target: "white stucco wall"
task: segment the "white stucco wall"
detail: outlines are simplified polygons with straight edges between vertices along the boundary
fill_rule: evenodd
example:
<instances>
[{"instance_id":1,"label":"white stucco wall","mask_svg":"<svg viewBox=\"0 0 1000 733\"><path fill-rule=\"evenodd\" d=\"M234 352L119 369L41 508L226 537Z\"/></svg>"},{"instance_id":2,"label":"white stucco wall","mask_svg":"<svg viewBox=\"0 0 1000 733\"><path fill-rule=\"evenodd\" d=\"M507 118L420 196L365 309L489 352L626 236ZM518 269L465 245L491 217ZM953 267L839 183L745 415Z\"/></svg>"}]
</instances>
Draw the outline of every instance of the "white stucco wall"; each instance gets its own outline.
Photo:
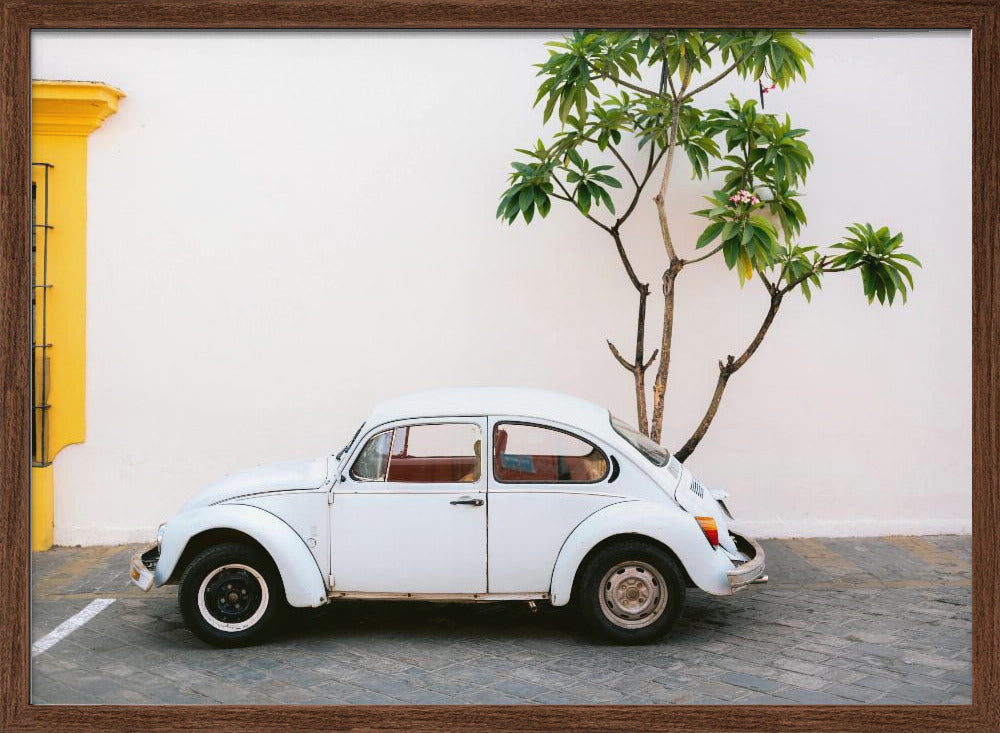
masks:
<instances>
[{"instance_id":1,"label":"white stucco wall","mask_svg":"<svg viewBox=\"0 0 1000 733\"><path fill-rule=\"evenodd\" d=\"M88 232L87 441L64 450L55 462L57 544L143 541L201 485L229 471L261 462L337 451L378 399L417 389L454 385L526 385L578 393L634 420L633 385L603 344L610 337L627 351L634 338L635 298L606 235L562 206L540 224L503 226L493 216L513 152L541 133L533 66L552 34L532 32L181 33L45 31L33 35L32 72L35 78L103 80L128 92L119 112L90 138ZM925 263L909 306L887 309L865 304L857 273L830 278L811 305L789 297L761 350L732 380L715 424L689 464L703 482L726 487L744 527L763 536L964 532L970 529L971 312L970 35L962 32L822 33L808 35L817 62L808 83L767 97L767 111L790 112L797 126L807 127L816 162L806 190L807 243L829 243L852 221L870 221L904 231L908 249ZM717 359L744 348L767 308L765 293L756 281L741 292L735 275L717 261L690 268L680 278L666 437L671 448L683 442L701 417L714 385ZM623 232L642 277L652 282L649 350L655 346L661 313L657 284L664 262L649 196ZM681 155L668 203L682 251L690 253L701 221L685 214L700 207L710 185L692 180ZM732 78L701 98L702 105L754 94L754 84Z\"/></svg>"}]
</instances>

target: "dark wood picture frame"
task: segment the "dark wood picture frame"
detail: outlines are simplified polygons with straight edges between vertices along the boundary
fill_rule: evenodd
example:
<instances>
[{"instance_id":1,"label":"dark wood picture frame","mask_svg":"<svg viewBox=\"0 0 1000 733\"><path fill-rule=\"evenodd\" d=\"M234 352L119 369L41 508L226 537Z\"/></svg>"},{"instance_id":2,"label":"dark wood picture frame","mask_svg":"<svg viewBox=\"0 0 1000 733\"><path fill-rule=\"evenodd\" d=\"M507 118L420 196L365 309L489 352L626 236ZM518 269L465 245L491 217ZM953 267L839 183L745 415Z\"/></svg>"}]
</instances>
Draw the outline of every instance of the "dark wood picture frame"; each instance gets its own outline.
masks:
<instances>
[{"instance_id":1,"label":"dark wood picture frame","mask_svg":"<svg viewBox=\"0 0 1000 733\"><path fill-rule=\"evenodd\" d=\"M0 705L0 731L212 730L216 731L332 729L477 730L672 730L1000 731L1000 609L997 580L1000 569L1000 388L1000 72L1000 0L771 0L765 4L723 0L292 0L265 2L245 0L0 0L0 377ZM248 707L226 706L34 706L30 704L29 487L30 417L30 34L32 29L113 28L211 29L322 28L566 28L576 27L964 28L972 30L973 138L973 404L972 408L973 644L973 699L969 706L533 706L412 706Z\"/></svg>"}]
</instances>

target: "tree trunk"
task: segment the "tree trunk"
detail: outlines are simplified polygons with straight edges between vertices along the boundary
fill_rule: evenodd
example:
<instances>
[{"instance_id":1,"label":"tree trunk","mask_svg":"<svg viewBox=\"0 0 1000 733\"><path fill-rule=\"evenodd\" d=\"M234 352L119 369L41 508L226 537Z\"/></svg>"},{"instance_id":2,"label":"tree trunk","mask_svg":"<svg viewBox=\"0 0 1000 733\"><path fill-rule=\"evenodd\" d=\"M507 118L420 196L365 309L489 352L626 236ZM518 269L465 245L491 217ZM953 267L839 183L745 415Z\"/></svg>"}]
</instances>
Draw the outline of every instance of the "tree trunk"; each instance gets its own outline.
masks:
<instances>
[{"instance_id":1,"label":"tree trunk","mask_svg":"<svg viewBox=\"0 0 1000 733\"><path fill-rule=\"evenodd\" d=\"M672 329L674 317L675 287L676 278L682 267L680 261L675 259L663 276L664 309L660 351L660 357L653 389L653 415L650 430L650 436L653 441L659 443L662 436L662 428L665 397L668 381L672 342Z\"/></svg>"},{"instance_id":2,"label":"tree trunk","mask_svg":"<svg viewBox=\"0 0 1000 733\"><path fill-rule=\"evenodd\" d=\"M664 172L660 188L654 199L656 205L663 241L670 264L663 277L664 311L660 351L660 358L653 390L653 416L650 428L650 437L655 442L660 442L662 431L664 404L669 372L672 338L672 329L674 313L675 280L683 266L683 261L678 258L673 245L665 208L665 199L669 184L674 154L676 147L680 105L675 98Z\"/></svg>"},{"instance_id":3,"label":"tree trunk","mask_svg":"<svg viewBox=\"0 0 1000 733\"><path fill-rule=\"evenodd\" d=\"M655 358L658 350L655 351L649 361L644 366L644 340L646 307L649 290L648 284L640 282L626 254L617 226L607 229L614 241L620 258L631 282L639 296L636 336L635 355L633 364L626 360L610 340L607 343L616 360L633 375L635 386L637 417L639 429L644 435L648 435L647 408L644 373Z\"/></svg>"},{"instance_id":4,"label":"tree trunk","mask_svg":"<svg viewBox=\"0 0 1000 733\"><path fill-rule=\"evenodd\" d=\"M635 381L638 427L642 434L648 435L648 426L647 407L644 375L646 370L643 365L644 353L644 334L646 310L646 304L649 290L647 286L640 294L635 357L633 373Z\"/></svg>"}]
</instances>

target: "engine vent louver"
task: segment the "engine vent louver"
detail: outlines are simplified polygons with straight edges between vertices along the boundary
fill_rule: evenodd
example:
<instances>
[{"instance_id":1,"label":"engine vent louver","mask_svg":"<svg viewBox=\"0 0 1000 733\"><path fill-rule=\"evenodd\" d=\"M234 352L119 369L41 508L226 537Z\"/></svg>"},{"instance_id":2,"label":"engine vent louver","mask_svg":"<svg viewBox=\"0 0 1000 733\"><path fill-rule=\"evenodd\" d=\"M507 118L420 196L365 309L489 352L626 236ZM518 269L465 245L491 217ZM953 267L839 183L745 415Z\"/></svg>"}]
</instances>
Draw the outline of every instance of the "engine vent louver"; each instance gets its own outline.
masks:
<instances>
[{"instance_id":1,"label":"engine vent louver","mask_svg":"<svg viewBox=\"0 0 1000 733\"><path fill-rule=\"evenodd\" d=\"M697 480L693 480L690 486L690 490L694 493L700 498L704 498L704 487Z\"/></svg>"}]
</instances>

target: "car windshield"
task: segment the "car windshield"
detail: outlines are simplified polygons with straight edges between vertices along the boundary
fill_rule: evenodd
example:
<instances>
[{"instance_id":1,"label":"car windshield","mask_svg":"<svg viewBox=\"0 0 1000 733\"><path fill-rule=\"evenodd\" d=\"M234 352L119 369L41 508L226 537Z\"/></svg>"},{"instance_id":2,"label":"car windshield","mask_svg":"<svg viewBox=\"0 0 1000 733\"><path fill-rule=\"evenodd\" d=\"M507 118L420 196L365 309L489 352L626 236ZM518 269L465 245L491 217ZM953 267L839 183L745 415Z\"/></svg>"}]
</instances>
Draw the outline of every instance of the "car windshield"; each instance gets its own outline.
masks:
<instances>
[{"instance_id":1,"label":"car windshield","mask_svg":"<svg viewBox=\"0 0 1000 733\"><path fill-rule=\"evenodd\" d=\"M648 459L652 463L657 466L664 466L670 461L670 455L667 450L636 430L620 419L611 414L610 419L613 429Z\"/></svg>"}]
</instances>

